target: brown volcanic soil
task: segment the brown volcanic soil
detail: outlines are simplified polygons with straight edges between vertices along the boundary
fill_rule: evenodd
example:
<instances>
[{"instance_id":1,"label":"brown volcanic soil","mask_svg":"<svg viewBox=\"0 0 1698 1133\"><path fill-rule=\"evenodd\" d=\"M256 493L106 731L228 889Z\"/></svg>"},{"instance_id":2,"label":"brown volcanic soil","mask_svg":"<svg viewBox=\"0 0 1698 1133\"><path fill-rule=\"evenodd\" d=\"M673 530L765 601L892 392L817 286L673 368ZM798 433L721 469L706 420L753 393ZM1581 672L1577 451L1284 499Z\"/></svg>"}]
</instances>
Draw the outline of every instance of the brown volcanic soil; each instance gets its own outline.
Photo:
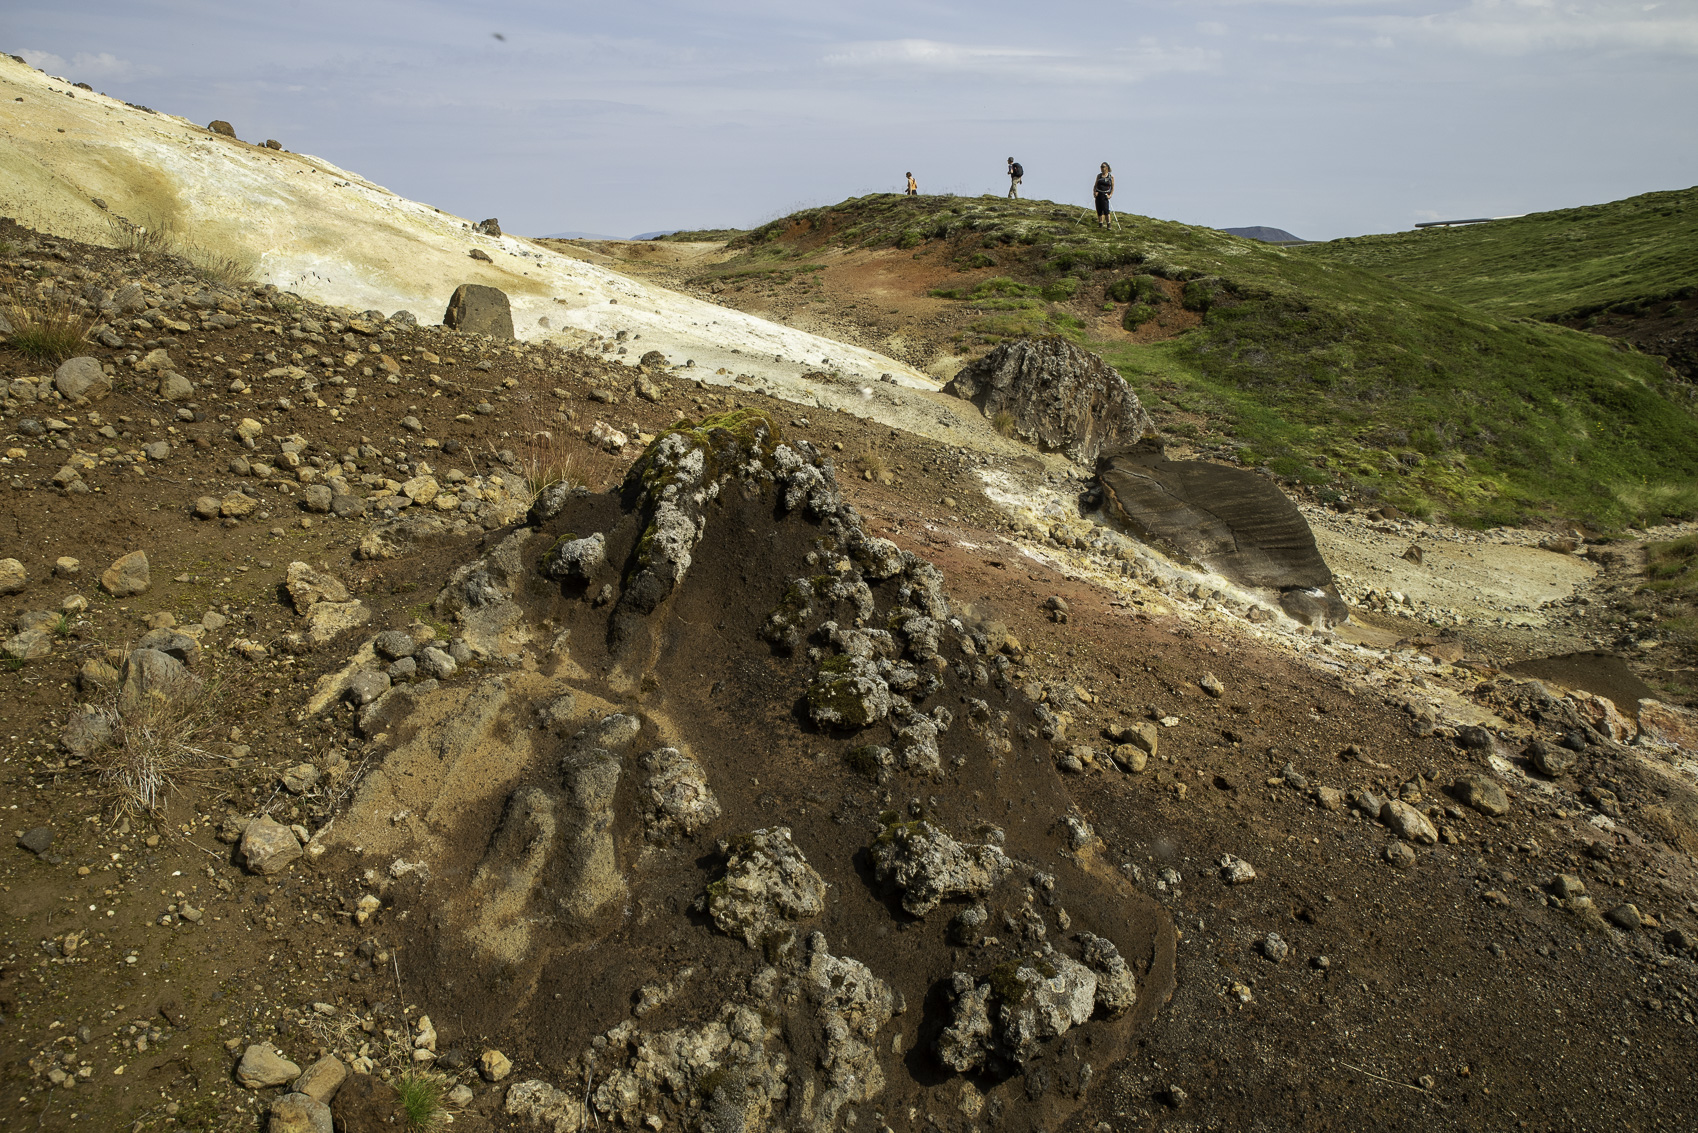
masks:
<instances>
[{"instance_id":1,"label":"brown volcanic soil","mask_svg":"<svg viewBox=\"0 0 1698 1133\"><path fill-rule=\"evenodd\" d=\"M361 396L336 420L266 373L305 345L249 319L280 317L258 307L234 330L160 334L182 373L206 385L186 421L132 380L95 408L119 436L99 437L86 411L62 405L5 414L7 536L0 553L24 561L31 583L3 611L52 607L73 590L91 600L44 659L1 670L0 801L12 832L50 825L57 864L8 845L1 852L0 1129L253 1129L268 1099L235 1085L230 1071L248 1041L272 1040L302 1066L320 1050L368 1043L381 1062L384 1030L431 1009L445 1051L501 1046L520 1064L512 1079L492 1087L462 1070L475 1095L455 1129L503 1128L502 1089L567 1057L650 973L620 969L610 949L604 986L589 1000L532 1007L521 1032L437 978L405 903L357 925L352 904L374 884L338 852L270 878L246 875L214 833L227 812L262 809L315 829L336 813L377 751L345 709L315 724L296 720L314 677L341 664L347 643L293 653L284 638L300 624L277 590L289 560L318 562L349 583L381 629L419 619L450 570L499 536L478 519L395 560L354 557L371 520L307 517L280 491L259 485L266 508L231 526L189 519L190 500L254 482L225 470L243 450L227 432L244 415L270 420L267 434L302 433L326 461L366 442L381 454L351 458L372 471L419 446L396 422L411 410L443 449L420 449L435 469L487 474L541 422L556 428L593 488L617 483L631 457L594 452L574 431L598 419L655 430L675 417L742 404L767 407L787 430L853 458L874 444L897 473L888 485L844 475L843 487L870 527L943 569L955 605L1004 622L1024 644L1024 680L1084 690L1069 734L1100 749L1106 724L1176 717L1142 775L1099 767L1064 781L1065 794L1103 838L1102 861L1167 910L1180 930L1176 991L1124 1060L1099 1066L1073 1128L1687 1128L1695 1122L1698 967L1661 934L1698 927L1698 881L1677 825L1657 825L1690 801L1617 747L1595 743L1553 797L1521 789L1501 820L1457 808L1442 820L1461 841L1420 850L1407 871L1385 862L1386 829L1345 811L1327 812L1279 778L1287 761L1313 782L1394 792L1414 780L1425 801L1455 807L1439 788L1482 762L1441 731L1417 736L1408 716L1287 655L1156 615L1024 556L948 450L845 417L796 410L751 394L733 399L668 376L660 406L629 394L634 372L591 359L419 328L380 345L402 368L396 385L349 371ZM168 611L185 624L211 608L233 620L202 637L203 671L224 685L211 766L179 783L161 814L120 819L91 768L56 750L80 664L139 638L144 616ZM840 769L771 761L727 695L763 678L762 649L746 639L672 659L661 691L754 764L741 799L822 834L845 789ZM168 285L179 268L45 240L0 267L0 284L28 289L81 267L102 288L147 274ZM1629 934L1554 905L1543 886L1559 870L1579 873L1602 910L1630 900L1661 924ZM30 416L64 416L67 443L108 461L83 474L95 491L71 496L47 485L69 452L17 429ZM98 595L94 577L116 556L146 548L154 587L121 602ZM294 797L277 784L282 768L345 755L353 772L317 793ZM974 1126L937 1086L934 1104L881 1113L894 1131ZM1610 785L1624 820L1610 832L1572 790ZM1484 670L1479 698L1513 725L1550 731L1507 699ZM1253 885L1225 887L1214 864L1226 852L1256 865ZM173 442L172 456L136 469L116 460L154 438ZM52 373L0 347L0 379ZM1291 943L1291 956L1272 964L1255 947L1271 931ZM228 648L238 636L268 644L271 655L251 661ZM53 579L58 555L81 559L79 578ZM255 392L227 395L226 369L240 370ZM168 912L187 899L206 912L197 924ZM1064 625L1042 609L1051 594L1070 604ZM1195 683L1211 670L1226 692L1211 699ZM73 1087L49 1085L53 1063L73 1072ZM950 512L935 503L945 487L963 498ZM73 931L89 940L67 957L62 938ZM90 352L121 363L131 348Z\"/></svg>"}]
</instances>

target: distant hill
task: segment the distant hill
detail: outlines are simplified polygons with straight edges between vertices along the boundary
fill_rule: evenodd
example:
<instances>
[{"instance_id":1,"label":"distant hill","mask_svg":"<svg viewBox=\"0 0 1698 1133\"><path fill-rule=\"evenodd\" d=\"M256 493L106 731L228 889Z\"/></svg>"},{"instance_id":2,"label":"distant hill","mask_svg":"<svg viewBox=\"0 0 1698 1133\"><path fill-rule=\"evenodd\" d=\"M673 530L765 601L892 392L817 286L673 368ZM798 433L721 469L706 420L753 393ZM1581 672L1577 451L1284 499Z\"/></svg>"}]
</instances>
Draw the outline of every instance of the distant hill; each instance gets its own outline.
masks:
<instances>
[{"instance_id":1,"label":"distant hill","mask_svg":"<svg viewBox=\"0 0 1698 1133\"><path fill-rule=\"evenodd\" d=\"M1580 318L1611 309L1642 307L1690 297L1698 277L1698 192L1698 188L1650 193L1610 203L1546 212L1474 225L1340 239L1303 248L1297 255L1357 267L1494 312L1550 320Z\"/></svg>"},{"instance_id":2,"label":"distant hill","mask_svg":"<svg viewBox=\"0 0 1698 1133\"><path fill-rule=\"evenodd\" d=\"M1221 229L1229 234L1270 243L1307 243L1302 239L1282 229L1263 226L1253 226Z\"/></svg>"},{"instance_id":3,"label":"distant hill","mask_svg":"<svg viewBox=\"0 0 1698 1133\"><path fill-rule=\"evenodd\" d=\"M579 231L569 231L548 234L540 238L547 239L566 239L603 241L608 240L619 240L624 238Z\"/></svg>"},{"instance_id":4,"label":"distant hill","mask_svg":"<svg viewBox=\"0 0 1698 1133\"><path fill-rule=\"evenodd\" d=\"M671 235L679 230L658 230L641 233L631 237L632 240L652 240Z\"/></svg>"}]
</instances>

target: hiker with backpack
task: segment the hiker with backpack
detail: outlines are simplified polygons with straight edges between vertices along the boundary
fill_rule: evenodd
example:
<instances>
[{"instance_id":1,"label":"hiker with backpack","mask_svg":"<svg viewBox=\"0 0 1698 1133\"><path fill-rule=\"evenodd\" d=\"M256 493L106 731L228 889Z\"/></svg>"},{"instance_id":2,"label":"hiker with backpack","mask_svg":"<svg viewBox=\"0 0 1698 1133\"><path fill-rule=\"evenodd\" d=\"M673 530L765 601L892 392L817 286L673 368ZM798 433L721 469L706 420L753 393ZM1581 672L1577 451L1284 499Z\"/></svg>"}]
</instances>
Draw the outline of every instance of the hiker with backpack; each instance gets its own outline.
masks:
<instances>
[{"instance_id":1,"label":"hiker with backpack","mask_svg":"<svg viewBox=\"0 0 1698 1133\"><path fill-rule=\"evenodd\" d=\"M1108 227L1110 222L1110 203L1114 190L1114 180L1109 163L1103 162L1100 166L1100 171L1093 184L1093 193L1097 217L1097 222L1100 227Z\"/></svg>"},{"instance_id":2,"label":"hiker with backpack","mask_svg":"<svg viewBox=\"0 0 1698 1133\"><path fill-rule=\"evenodd\" d=\"M910 196L914 196L918 195L918 191L917 184L911 171L906 173L907 180L906 185L905 195Z\"/></svg>"},{"instance_id":3,"label":"hiker with backpack","mask_svg":"<svg viewBox=\"0 0 1698 1133\"><path fill-rule=\"evenodd\" d=\"M1010 179L1010 186L1007 196L1011 198L1018 198L1017 191L1022 182L1023 176L1023 167L1010 156L1007 160L1007 172Z\"/></svg>"}]
</instances>

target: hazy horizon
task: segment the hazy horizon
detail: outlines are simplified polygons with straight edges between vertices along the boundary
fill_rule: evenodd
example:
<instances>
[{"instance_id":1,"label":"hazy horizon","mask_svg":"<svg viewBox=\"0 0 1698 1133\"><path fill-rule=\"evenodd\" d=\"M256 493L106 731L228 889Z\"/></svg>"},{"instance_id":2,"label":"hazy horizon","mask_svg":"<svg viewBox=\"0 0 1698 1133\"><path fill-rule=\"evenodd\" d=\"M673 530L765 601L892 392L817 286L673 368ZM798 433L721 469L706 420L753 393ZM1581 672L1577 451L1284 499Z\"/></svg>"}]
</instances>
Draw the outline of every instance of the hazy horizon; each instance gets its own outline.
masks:
<instances>
[{"instance_id":1,"label":"hazy horizon","mask_svg":"<svg viewBox=\"0 0 1698 1133\"><path fill-rule=\"evenodd\" d=\"M1588 204L1698 184L1698 0L1638 4L1504 0L1200 0L1112 5L863 4L850 11L824 5L668 0L639 10L505 0L471 10L434 1L373 0L357 7L302 0L242 12L197 0L92 1L0 15L0 47L58 76L201 123L228 119L241 137L321 156L412 198L527 234L747 227L796 209L899 187L912 169L923 192L1003 193L1008 154L1026 166L1025 194L1085 205L1097 161L1114 163L1119 209L1215 227L1273 226L1312 240L1409 228L1418 221L1515 214Z\"/></svg>"}]
</instances>

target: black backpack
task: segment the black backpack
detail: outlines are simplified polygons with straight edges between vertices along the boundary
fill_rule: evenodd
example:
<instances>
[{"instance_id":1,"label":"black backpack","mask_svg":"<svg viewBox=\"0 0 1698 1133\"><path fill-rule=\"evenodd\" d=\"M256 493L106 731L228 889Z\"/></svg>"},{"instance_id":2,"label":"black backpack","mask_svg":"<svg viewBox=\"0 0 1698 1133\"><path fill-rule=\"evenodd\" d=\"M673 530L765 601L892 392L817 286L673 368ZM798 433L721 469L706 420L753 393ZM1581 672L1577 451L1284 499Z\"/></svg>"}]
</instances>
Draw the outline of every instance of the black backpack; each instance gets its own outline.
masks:
<instances>
[{"instance_id":1,"label":"black backpack","mask_svg":"<svg viewBox=\"0 0 1698 1133\"><path fill-rule=\"evenodd\" d=\"M1011 168L1011 176L1016 179L1023 178L1023 166L1019 163L1014 163Z\"/></svg>"}]
</instances>

